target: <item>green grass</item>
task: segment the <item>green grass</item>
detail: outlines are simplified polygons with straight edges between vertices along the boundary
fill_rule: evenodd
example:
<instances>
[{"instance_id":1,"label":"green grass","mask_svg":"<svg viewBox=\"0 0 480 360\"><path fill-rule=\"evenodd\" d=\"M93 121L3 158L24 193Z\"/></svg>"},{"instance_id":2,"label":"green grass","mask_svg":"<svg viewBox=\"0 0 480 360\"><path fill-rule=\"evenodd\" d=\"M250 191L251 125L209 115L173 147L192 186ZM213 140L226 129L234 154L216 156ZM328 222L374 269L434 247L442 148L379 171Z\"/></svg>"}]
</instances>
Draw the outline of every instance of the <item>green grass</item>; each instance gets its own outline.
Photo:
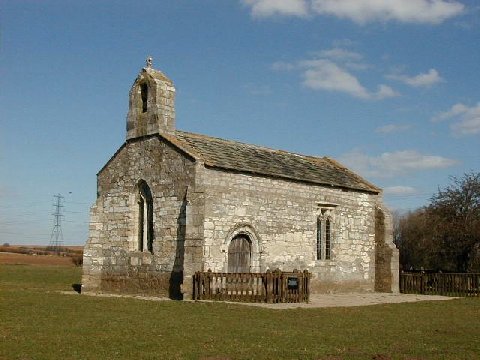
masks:
<instances>
[{"instance_id":1,"label":"green grass","mask_svg":"<svg viewBox=\"0 0 480 360\"><path fill-rule=\"evenodd\" d=\"M156 302L125 298L108 298L62 294L60 290L71 290L71 284L80 282L80 269L76 268L46 266L0 265L0 359L248 359L480 359L480 299L466 299L438 302L427 302L344 308L275 310L220 303L201 303L168 301Z\"/></svg>"}]
</instances>

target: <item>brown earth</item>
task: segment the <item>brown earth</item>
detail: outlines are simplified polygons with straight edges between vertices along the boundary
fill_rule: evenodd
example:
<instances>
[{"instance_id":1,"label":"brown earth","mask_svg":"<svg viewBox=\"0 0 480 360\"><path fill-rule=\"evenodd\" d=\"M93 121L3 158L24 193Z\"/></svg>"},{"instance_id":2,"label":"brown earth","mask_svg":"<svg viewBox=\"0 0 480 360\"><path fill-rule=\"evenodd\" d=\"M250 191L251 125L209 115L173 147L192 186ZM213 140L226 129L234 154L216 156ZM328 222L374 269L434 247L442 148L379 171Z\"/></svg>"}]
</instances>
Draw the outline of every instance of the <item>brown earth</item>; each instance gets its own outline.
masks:
<instances>
[{"instance_id":1,"label":"brown earth","mask_svg":"<svg viewBox=\"0 0 480 360\"><path fill-rule=\"evenodd\" d=\"M0 252L0 264L17 264L40 265L74 266L73 262L71 257L66 256L48 255L34 255L4 252Z\"/></svg>"},{"instance_id":2,"label":"brown earth","mask_svg":"<svg viewBox=\"0 0 480 360\"><path fill-rule=\"evenodd\" d=\"M49 246L33 245L12 245L4 246L0 245L0 252L5 252L20 253L40 251L50 251ZM68 245L70 246L63 246L62 249L67 252L79 253L83 252L83 246L74 246Z\"/></svg>"}]
</instances>

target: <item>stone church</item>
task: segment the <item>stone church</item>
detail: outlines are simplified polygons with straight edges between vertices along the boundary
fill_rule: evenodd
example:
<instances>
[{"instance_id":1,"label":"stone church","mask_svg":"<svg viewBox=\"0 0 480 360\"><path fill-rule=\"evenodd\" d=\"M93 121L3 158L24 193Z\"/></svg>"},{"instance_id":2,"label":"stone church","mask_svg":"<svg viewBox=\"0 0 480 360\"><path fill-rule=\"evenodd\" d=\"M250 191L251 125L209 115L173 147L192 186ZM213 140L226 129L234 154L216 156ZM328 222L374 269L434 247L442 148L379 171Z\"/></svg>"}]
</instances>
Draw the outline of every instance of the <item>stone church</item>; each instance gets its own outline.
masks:
<instances>
[{"instance_id":1,"label":"stone church","mask_svg":"<svg viewBox=\"0 0 480 360\"><path fill-rule=\"evenodd\" d=\"M141 70L130 91L125 142L97 174L97 200L91 209L90 234L85 246L82 284L84 292L113 292L150 294L189 299L192 295L192 276L196 271L233 272L263 272L276 269L285 271L304 270L311 272L311 292L398 292L398 252L392 241L392 223L390 214L382 204L382 191L331 158L309 156L177 130L175 124L175 87L171 80L153 67L149 58L146 67Z\"/></svg>"}]
</instances>

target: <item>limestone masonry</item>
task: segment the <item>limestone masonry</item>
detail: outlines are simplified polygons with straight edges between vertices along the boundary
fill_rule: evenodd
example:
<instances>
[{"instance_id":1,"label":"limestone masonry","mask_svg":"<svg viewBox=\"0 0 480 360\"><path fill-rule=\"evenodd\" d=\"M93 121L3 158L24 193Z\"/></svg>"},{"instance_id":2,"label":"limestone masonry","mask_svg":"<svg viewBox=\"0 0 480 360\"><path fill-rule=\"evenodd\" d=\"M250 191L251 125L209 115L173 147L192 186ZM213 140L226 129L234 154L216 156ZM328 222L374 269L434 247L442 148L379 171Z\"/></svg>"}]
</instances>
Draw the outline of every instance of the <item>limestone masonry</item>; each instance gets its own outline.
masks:
<instances>
[{"instance_id":1,"label":"limestone masonry","mask_svg":"<svg viewBox=\"0 0 480 360\"><path fill-rule=\"evenodd\" d=\"M398 292L398 251L393 244L391 216L382 203L382 191L332 159L307 156L175 130L175 86L163 73L152 68L150 59L137 77L130 91L126 141L97 175L97 200L91 209L90 234L85 247L82 284L84 292L114 292L150 294L175 298L192 298L192 277L195 272L210 269L215 272L264 272L268 270L309 270L312 274L312 291L317 293L362 291Z\"/></svg>"}]
</instances>

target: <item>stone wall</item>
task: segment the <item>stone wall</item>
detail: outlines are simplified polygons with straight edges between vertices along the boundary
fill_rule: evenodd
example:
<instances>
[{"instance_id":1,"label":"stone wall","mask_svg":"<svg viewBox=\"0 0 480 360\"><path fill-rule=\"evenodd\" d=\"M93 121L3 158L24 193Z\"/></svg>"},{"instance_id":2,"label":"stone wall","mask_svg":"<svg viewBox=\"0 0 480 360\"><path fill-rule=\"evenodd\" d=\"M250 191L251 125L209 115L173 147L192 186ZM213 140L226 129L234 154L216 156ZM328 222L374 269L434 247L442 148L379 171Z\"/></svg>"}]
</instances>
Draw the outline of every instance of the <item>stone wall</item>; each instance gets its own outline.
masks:
<instances>
[{"instance_id":1,"label":"stone wall","mask_svg":"<svg viewBox=\"0 0 480 360\"><path fill-rule=\"evenodd\" d=\"M198 237L204 220L197 216L194 221L190 220L191 226L187 231L187 213L197 214L203 211L196 208L201 201L201 196L195 195L194 179L195 175L195 163L157 135L135 141L127 142L98 174L98 198L91 210L90 234L84 252L84 275L82 281L85 291L102 291L139 292L176 297L180 297L180 289L183 277L185 256L189 256L190 263L187 271L195 271L195 263L200 263L202 259L197 259L200 248ZM138 238L137 184L142 179L149 185L153 199L153 217L154 227L153 252L138 250Z\"/></svg>"},{"instance_id":2,"label":"stone wall","mask_svg":"<svg viewBox=\"0 0 480 360\"><path fill-rule=\"evenodd\" d=\"M98 174L98 198L91 210L90 235L84 251L84 275L82 281L84 291L148 293L179 298L191 298L192 276L198 270L227 271L229 242L235 235L246 234L252 242L252 272L280 269L285 271L308 269L312 274L312 292L393 291L398 288L398 252L392 242L390 217L381 205L381 195L211 169L182 152L158 134L128 141ZM150 188L153 200L154 239L152 252L138 250L138 182L143 179ZM332 227L331 259L316 260L317 230L317 219L325 210L330 215Z\"/></svg>"},{"instance_id":3,"label":"stone wall","mask_svg":"<svg viewBox=\"0 0 480 360\"><path fill-rule=\"evenodd\" d=\"M137 138L142 136L160 133L166 133L173 134L175 130L175 88L172 81L159 71L149 68L144 68L135 81L129 93L129 111L127 115L127 139ZM147 99L143 99L144 95Z\"/></svg>"},{"instance_id":4,"label":"stone wall","mask_svg":"<svg viewBox=\"0 0 480 360\"><path fill-rule=\"evenodd\" d=\"M377 203L381 200L379 195L311 185L249 175L206 169L203 178L205 193L204 268L214 271L227 271L228 242L238 233L246 233L252 239L252 272L271 270L278 268L285 271L296 269L307 269L313 273L312 289L316 292L374 291L375 281L375 214ZM333 240L330 260L316 260L317 218L326 206L332 211Z\"/></svg>"},{"instance_id":5,"label":"stone wall","mask_svg":"<svg viewBox=\"0 0 480 360\"><path fill-rule=\"evenodd\" d=\"M376 230L375 234L376 254L376 268L375 291L382 292L399 292L399 255L398 250L393 243L393 228L391 214L385 209L379 206L376 210Z\"/></svg>"}]
</instances>

